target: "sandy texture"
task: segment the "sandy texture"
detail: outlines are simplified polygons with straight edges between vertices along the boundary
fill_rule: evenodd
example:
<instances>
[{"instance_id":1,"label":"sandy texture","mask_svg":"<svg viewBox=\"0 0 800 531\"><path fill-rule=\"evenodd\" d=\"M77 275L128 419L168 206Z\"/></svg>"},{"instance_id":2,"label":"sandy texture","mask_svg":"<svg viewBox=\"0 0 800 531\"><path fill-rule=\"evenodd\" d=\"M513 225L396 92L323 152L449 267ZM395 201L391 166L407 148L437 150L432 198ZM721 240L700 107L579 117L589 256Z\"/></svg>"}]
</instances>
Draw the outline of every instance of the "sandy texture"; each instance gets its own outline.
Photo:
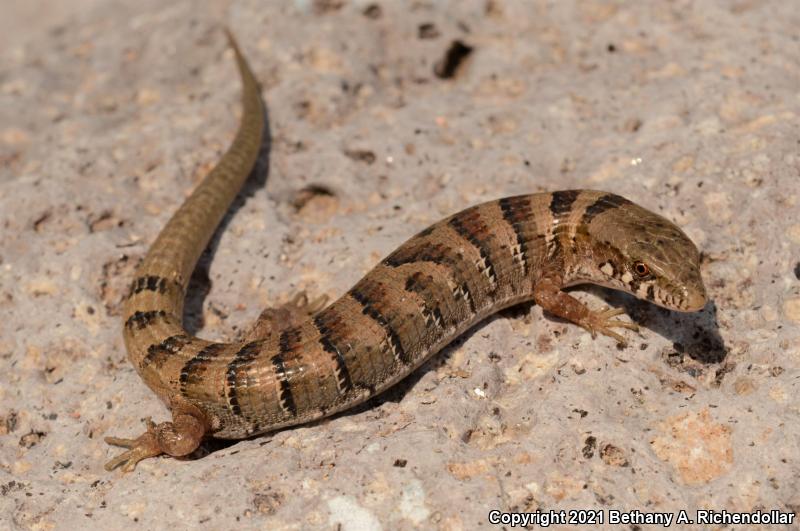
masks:
<instances>
[{"instance_id":1,"label":"sandy texture","mask_svg":"<svg viewBox=\"0 0 800 531\"><path fill-rule=\"evenodd\" d=\"M800 379L800 115L800 12L792 1L579 2L298 0L290 2L103 1L4 1L0 39L0 527L19 529L243 527L273 529L490 529L489 510L611 509L651 511L800 511L800 427L797 396ZM678 315L603 289L577 295L593 305L622 305L642 327L625 350L527 306L481 324L395 389L361 408L328 421L234 444L207 443L195 460L149 459L132 474L106 473L101 465L115 453L101 437L139 435L143 417L166 418L166 410L141 382L126 359L120 332L120 302L135 265L168 217L230 142L237 123L239 84L220 24L232 26L263 85L273 136L267 184L250 183L192 286L187 309L188 324L206 338L234 338L269 303L283 301L298 288L337 297L393 247L442 216L479 201L517 193L573 188L599 188L619 193L678 222L704 251L704 276L713 302L700 314ZM447 65L448 49L472 52Z\"/></svg>"}]
</instances>

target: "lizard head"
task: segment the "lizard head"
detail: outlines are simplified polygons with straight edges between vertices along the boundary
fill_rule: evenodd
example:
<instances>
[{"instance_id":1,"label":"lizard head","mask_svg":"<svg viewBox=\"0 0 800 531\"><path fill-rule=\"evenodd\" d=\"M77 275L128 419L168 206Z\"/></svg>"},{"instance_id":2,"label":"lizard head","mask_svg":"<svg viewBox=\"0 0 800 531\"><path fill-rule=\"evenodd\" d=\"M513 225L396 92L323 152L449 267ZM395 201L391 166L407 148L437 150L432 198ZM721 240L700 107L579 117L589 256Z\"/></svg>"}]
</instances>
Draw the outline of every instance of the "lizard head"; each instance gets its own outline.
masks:
<instances>
[{"instance_id":1,"label":"lizard head","mask_svg":"<svg viewBox=\"0 0 800 531\"><path fill-rule=\"evenodd\" d=\"M594 262L590 274L592 282L631 293L639 298L648 300L668 309L688 312L701 310L707 302L706 293L700 271L700 254L696 246L683 231L670 221L631 202L613 194L604 194L598 198L598 203L606 199L613 207L606 208L592 218L585 228L589 232Z\"/></svg>"}]
</instances>

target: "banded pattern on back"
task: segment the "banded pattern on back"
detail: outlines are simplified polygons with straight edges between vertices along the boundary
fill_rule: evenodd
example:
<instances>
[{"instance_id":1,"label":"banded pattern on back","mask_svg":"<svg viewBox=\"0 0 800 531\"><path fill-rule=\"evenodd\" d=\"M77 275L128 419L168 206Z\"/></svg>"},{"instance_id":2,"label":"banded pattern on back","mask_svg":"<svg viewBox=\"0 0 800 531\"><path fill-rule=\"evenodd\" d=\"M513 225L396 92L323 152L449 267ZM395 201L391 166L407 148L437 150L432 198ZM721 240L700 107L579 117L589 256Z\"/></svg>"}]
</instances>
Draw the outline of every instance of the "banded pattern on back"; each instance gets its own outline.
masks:
<instances>
[{"instance_id":1,"label":"banded pattern on back","mask_svg":"<svg viewBox=\"0 0 800 531\"><path fill-rule=\"evenodd\" d=\"M125 327L133 337L143 333L149 342L141 363L161 371L176 371L162 380L179 382L179 395L236 419L236 426L218 431L224 436L239 436L316 418L365 399L405 375L472 322L512 302L531 298L538 276L557 270L578 276L582 272L568 260L591 237L593 223L631 204L626 199L607 193L575 190L504 198L466 209L418 233L387 257L344 296L301 326L287 327L274 337L228 347L220 344L192 345L196 340L183 333L155 339L147 331L153 323L169 319L168 311L153 309L153 300L174 292L160 275L140 275L131 287L131 298L150 301L130 313ZM619 259L613 254L596 266L615 273ZM211 377L224 379L221 384L206 384ZM652 288L643 295L652 300L656 297ZM222 399L224 404L210 407Z\"/></svg>"},{"instance_id":2,"label":"banded pattern on back","mask_svg":"<svg viewBox=\"0 0 800 531\"><path fill-rule=\"evenodd\" d=\"M481 209L477 207L472 207L451 218L448 223L456 232L473 246L480 256L480 260L475 263L478 272L486 278L490 285L490 291L496 291L498 280L492 258L493 250L496 245L493 240L491 230L481 218Z\"/></svg>"},{"instance_id":3,"label":"banded pattern on back","mask_svg":"<svg viewBox=\"0 0 800 531\"><path fill-rule=\"evenodd\" d=\"M242 410L239 394L240 389L246 388L250 385L249 380L248 368L259 356L262 352L262 341L251 341L240 346L234 355L232 360L228 363L225 375L226 381L226 392L227 402L234 415L242 415Z\"/></svg>"},{"instance_id":4,"label":"banded pattern on back","mask_svg":"<svg viewBox=\"0 0 800 531\"><path fill-rule=\"evenodd\" d=\"M347 393L353 389L353 383L345 356L335 340L336 327L330 320L329 314L322 312L313 317L314 324L319 333L319 343L325 353L330 355L334 365L334 371L333 375L337 386L337 391L341 394Z\"/></svg>"},{"instance_id":5,"label":"banded pattern on back","mask_svg":"<svg viewBox=\"0 0 800 531\"><path fill-rule=\"evenodd\" d=\"M498 296L508 297L514 290L508 288L511 269L526 277L532 272L531 237L543 238L530 232L530 200L524 196L468 209L423 231L395 251L341 299L311 319L309 327L284 329L277 338L232 345L202 342L182 332L158 339L151 325L171 319L167 310L155 310L161 299L181 294L180 284L155 274L141 274L132 284L129 299L145 310L133 309L125 323L132 343L147 341L146 354L140 358L145 375L155 370L164 374L160 382L178 382L178 395L208 409L222 399L225 403L212 409L238 419L237 428L218 431L225 436L237 436L277 424L317 416L326 404L360 400L385 387L382 383L403 376L430 354L432 346L448 342L446 336L477 317L481 309L494 305ZM311 379L322 377L311 368L322 363L309 355L326 356L332 384L319 389L317 398ZM274 396L274 406L258 405ZM222 380L217 385L208 383L213 377ZM508 224L498 231L498 219ZM263 388L262 397L254 386ZM164 371L174 370L174 377Z\"/></svg>"},{"instance_id":6,"label":"banded pattern on back","mask_svg":"<svg viewBox=\"0 0 800 531\"><path fill-rule=\"evenodd\" d=\"M226 350L227 345L220 343L210 343L200 349L195 355L187 360L179 373L180 391L182 396L188 399L207 401L214 400L214 396L209 394L209 388L208 383L212 380L209 377L209 366L213 360L218 359Z\"/></svg>"},{"instance_id":7,"label":"banded pattern on back","mask_svg":"<svg viewBox=\"0 0 800 531\"><path fill-rule=\"evenodd\" d=\"M168 337L158 344L152 344L148 347L146 356L142 360L143 366L153 365L157 368L161 368L168 359L173 356L180 353L184 346L192 342L191 336L182 333L174 335Z\"/></svg>"},{"instance_id":8,"label":"banded pattern on back","mask_svg":"<svg viewBox=\"0 0 800 531\"><path fill-rule=\"evenodd\" d=\"M392 357L397 364L405 365L411 362L410 354L404 345L403 340L398 332L397 328L402 325L401 318L394 310L389 292L384 284L375 281L367 276L349 291L349 295L362 306L361 314L370 317L382 330L384 336L380 338L381 350Z\"/></svg>"},{"instance_id":9,"label":"banded pattern on back","mask_svg":"<svg viewBox=\"0 0 800 531\"><path fill-rule=\"evenodd\" d=\"M426 237L421 239L414 238L399 248L383 261L384 265L396 268L406 264L423 263L427 262L439 266L446 270L452 280L451 293L457 300L461 300L469 306L469 311L473 313L477 310L474 293L479 290L472 274L473 266L465 257L463 251L452 247L447 244L432 240Z\"/></svg>"},{"instance_id":10,"label":"banded pattern on back","mask_svg":"<svg viewBox=\"0 0 800 531\"><path fill-rule=\"evenodd\" d=\"M129 298L144 291L156 292L162 294L166 294L169 290L173 290L177 293L182 294L183 288L180 283L176 282L175 280L155 275L144 275L135 279L131 284L128 296Z\"/></svg>"},{"instance_id":11,"label":"banded pattern on back","mask_svg":"<svg viewBox=\"0 0 800 531\"><path fill-rule=\"evenodd\" d=\"M581 221L584 225L589 225L595 217L605 212L630 204L630 201L620 196L612 194L602 194L591 204L584 211Z\"/></svg>"}]
</instances>

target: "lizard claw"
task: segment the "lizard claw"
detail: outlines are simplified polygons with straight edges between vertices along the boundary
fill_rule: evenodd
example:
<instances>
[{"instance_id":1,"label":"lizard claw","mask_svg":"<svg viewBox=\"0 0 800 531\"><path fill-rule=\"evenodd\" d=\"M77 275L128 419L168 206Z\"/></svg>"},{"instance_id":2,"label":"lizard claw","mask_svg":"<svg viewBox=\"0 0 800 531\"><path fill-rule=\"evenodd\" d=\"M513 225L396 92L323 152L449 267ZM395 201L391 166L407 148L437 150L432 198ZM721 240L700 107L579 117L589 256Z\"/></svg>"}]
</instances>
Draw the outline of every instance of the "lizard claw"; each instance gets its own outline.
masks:
<instances>
[{"instance_id":1,"label":"lizard claw","mask_svg":"<svg viewBox=\"0 0 800 531\"><path fill-rule=\"evenodd\" d=\"M107 444L130 449L109 460L104 466L107 471L111 471L121 465L123 472L130 472L134 470L138 462L149 457L154 457L163 453L158 440L155 423L149 417L145 420L146 428L145 433L135 439L131 439L112 437L105 437L104 439Z\"/></svg>"},{"instance_id":2,"label":"lizard claw","mask_svg":"<svg viewBox=\"0 0 800 531\"><path fill-rule=\"evenodd\" d=\"M585 320L581 325L592 334L593 339L599 333L613 338L621 345L626 345L627 341L622 335L610 329L616 327L629 329L637 332L639 328L635 323L617 320L611 318L625 313L623 309L617 308L615 309L606 307L598 311L591 311Z\"/></svg>"}]
</instances>

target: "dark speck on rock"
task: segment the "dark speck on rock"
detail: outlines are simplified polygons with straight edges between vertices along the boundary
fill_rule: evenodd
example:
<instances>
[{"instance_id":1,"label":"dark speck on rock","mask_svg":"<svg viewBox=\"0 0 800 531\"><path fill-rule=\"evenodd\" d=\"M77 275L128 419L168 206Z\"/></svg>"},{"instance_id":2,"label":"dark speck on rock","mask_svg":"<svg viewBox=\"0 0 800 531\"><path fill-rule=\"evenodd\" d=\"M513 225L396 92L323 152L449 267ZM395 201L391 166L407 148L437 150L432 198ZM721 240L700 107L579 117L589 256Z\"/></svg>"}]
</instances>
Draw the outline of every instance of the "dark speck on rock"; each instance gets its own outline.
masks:
<instances>
[{"instance_id":1,"label":"dark speck on rock","mask_svg":"<svg viewBox=\"0 0 800 531\"><path fill-rule=\"evenodd\" d=\"M440 32L433 23L424 23L418 26L418 39L434 39L440 36Z\"/></svg>"},{"instance_id":2,"label":"dark speck on rock","mask_svg":"<svg viewBox=\"0 0 800 531\"><path fill-rule=\"evenodd\" d=\"M363 11L364 16L371 19L379 19L382 15L382 10L380 6L376 4L369 4Z\"/></svg>"}]
</instances>

